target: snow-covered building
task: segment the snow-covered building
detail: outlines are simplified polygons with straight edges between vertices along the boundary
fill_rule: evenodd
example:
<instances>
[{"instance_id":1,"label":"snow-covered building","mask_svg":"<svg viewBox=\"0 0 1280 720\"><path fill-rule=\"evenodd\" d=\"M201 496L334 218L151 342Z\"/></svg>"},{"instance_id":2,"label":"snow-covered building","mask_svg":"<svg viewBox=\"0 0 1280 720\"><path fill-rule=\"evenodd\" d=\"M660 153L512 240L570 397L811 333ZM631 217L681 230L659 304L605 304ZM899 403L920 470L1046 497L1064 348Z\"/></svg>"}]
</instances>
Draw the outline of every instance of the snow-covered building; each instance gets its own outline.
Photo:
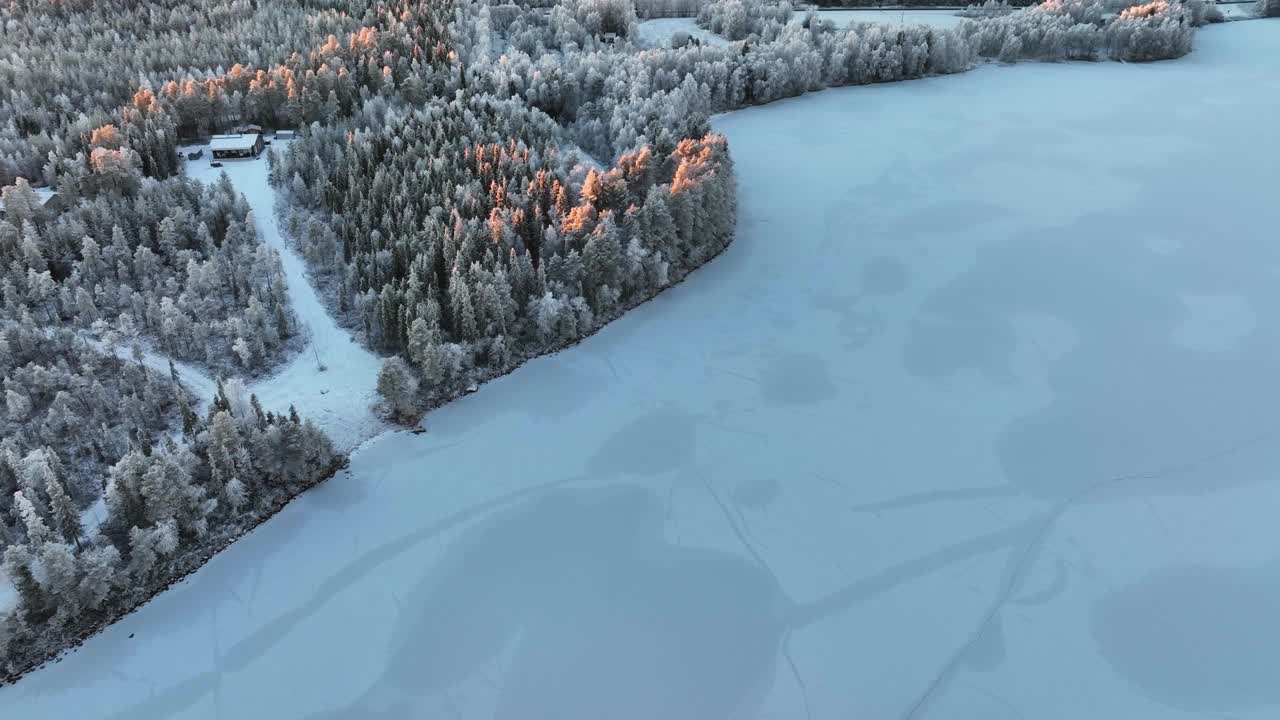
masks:
<instances>
[{"instance_id":1,"label":"snow-covered building","mask_svg":"<svg viewBox=\"0 0 1280 720\"><path fill-rule=\"evenodd\" d=\"M31 189L38 206L50 212L56 213L66 209L67 203L64 196L61 196L55 189L48 187L35 187ZM4 218L6 214L6 209L4 203L0 201L0 219Z\"/></svg>"},{"instance_id":2,"label":"snow-covered building","mask_svg":"<svg viewBox=\"0 0 1280 720\"><path fill-rule=\"evenodd\" d=\"M223 136L215 136L210 142L213 159L240 158L258 157L264 146L262 135L258 133Z\"/></svg>"}]
</instances>

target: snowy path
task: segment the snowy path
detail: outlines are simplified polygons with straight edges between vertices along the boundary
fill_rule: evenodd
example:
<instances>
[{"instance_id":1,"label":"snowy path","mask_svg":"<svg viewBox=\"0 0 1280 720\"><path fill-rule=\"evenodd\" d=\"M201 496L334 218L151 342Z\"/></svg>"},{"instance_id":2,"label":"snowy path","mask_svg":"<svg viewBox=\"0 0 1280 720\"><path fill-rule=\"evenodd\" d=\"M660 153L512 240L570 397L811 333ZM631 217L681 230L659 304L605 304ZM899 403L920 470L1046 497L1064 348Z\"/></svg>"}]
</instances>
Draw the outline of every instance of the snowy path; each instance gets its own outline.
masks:
<instances>
[{"instance_id":1,"label":"snowy path","mask_svg":"<svg viewBox=\"0 0 1280 720\"><path fill-rule=\"evenodd\" d=\"M260 236L280 253L287 282L291 307L299 319L308 340L307 348L276 372L251 384L248 390L257 394L265 409L284 411L293 403L305 418L312 420L328 434L340 450L349 451L386 427L371 409L376 399L376 375L380 365L379 359L354 341L349 333L336 324L307 278L303 260L283 239L273 207L274 192L268 181L266 157L255 160L225 161L222 169L212 168L206 152L206 158L188 163L189 175L206 182L215 182L224 170L238 191L244 194L254 212ZM322 372L317 362L327 367Z\"/></svg>"},{"instance_id":2,"label":"snowy path","mask_svg":"<svg viewBox=\"0 0 1280 720\"><path fill-rule=\"evenodd\" d=\"M1175 63L987 66L959 76L829 91L716 119L731 140L741 183L739 238L721 259L573 349L529 364L432 414L430 434L384 433L354 453L350 470L308 493L185 581L52 666L0 691L0 714L45 720L251 717L712 720L723 718L1264 719L1280 714L1280 530L1280 412L1272 390L1280 360L1280 249L1274 232L1274 167L1280 136L1260 131L1260 118L1280 116L1280 22L1250 22L1203 29L1196 53Z\"/></svg>"},{"instance_id":3,"label":"snowy path","mask_svg":"<svg viewBox=\"0 0 1280 720\"><path fill-rule=\"evenodd\" d=\"M216 395L217 389L216 381L203 370L184 362L175 360L160 352L144 348L142 352L142 364L148 368L168 376L171 362L178 374L179 382L203 405L210 403ZM121 359L133 360L133 345L118 344L112 348L112 354ZM95 338L82 336L83 341L100 351L106 351L106 344Z\"/></svg>"}]
</instances>

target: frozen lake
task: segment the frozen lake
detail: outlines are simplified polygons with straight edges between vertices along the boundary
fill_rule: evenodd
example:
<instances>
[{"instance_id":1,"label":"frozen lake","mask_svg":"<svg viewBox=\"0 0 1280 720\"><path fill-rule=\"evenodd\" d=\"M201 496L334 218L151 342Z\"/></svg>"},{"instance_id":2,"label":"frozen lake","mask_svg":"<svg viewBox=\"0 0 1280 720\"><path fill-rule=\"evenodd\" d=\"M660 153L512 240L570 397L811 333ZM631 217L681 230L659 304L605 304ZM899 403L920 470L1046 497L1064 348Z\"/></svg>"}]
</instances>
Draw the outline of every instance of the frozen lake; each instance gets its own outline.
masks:
<instances>
[{"instance_id":1,"label":"frozen lake","mask_svg":"<svg viewBox=\"0 0 1280 720\"><path fill-rule=\"evenodd\" d=\"M184 582L54 665L0 691L3 716L46 720L198 718L436 718L704 720L719 718L1274 718L1280 710L1280 481L1280 410L1272 391L1280 361L1280 250L1274 216L1280 136L1266 127L1280 112L1280 20L1208 27L1187 59L1159 64L990 65L960 76L831 91L717 118L739 165L740 236L724 257L572 350L536 361L427 417L428 434L386 433L357 450L350 470L305 496Z\"/></svg>"}]
</instances>

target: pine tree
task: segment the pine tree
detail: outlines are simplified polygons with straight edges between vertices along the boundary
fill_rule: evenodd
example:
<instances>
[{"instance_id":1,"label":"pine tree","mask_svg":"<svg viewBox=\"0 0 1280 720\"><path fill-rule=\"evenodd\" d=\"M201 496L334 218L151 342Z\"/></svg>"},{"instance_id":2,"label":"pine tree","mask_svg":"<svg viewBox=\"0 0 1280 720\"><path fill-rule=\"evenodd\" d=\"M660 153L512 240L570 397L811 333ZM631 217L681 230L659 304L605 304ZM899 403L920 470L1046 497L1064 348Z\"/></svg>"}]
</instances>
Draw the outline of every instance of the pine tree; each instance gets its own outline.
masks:
<instances>
[{"instance_id":1,"label":"pine tree","mask_svg":"<svg viewBox=\"0 0 1280 720\"><path fill-rule=\"evenodd\" d=\"M119 535L127 534L130 527L147 525L147 513L146 502L141 489L142 479L149 468L149 458L137 449L127 453L111 468L104 496L108 513L106 526L110 529L115 529Z\"/></svg>"},{"instance_id":2,"label":"pine tree","mask_svg":"<svg viewBox=\"0 0 1280 720\"><path fill-rule=\"evenodd\" d=\"M81 547L80 539L83 533L79 515L71 499L67 494L61 483L53 474L49 473L45 478L51 516L55 527L64 540L75 545L78 551Z\"/></svg>"},{"instance_id":3,"label":"pine tree","mask_svg":"<svg viewBox=\"0 0 1280 720\"><path fill-rule=\"evenodd\" d=\"M465 278L459 270L455 267L449 282L449 295L450 307L454 322L454 328L460 337L469 340L478 338L479 333L469 287Z\"/></svg>"},{"instance_id":4,"label":"pine tree","mask_svg":"<svg viewBox=\"0 0 1280 720\"><path fill-rule=\"evenodd\" d=\"M6 391L6 407L8 416L12 421L20 423L27 419L32 411L32 405L29 397L12 389L12 381L5 379Z\"/></svg>"},{"instance_id":5,"label":"pine tree","mask_svg":"<svg viewBox=\"0 0 1280 720\"><path fill-rule=\"evenodd\" d=\"M120 561L120 554L114 545L108 544L83 550L78 557L81 577L77 589L82 605L89 609L95 609L101 607L121 579L117 577L117 567Z\"/></svg>"},{"instance_id":6,"label":"pine tree","mask_svg":"<svg viewBox=\"0 0 1280 720\"><path fill-rule=\"evenodd\" d=\"M14 506L18 516L25 526L27 536L32 545L38 547L52 539L52 534L36 509L25 493L21 490L14 493Z\"/></svg>"},{"instance_id":7,"label":"pine tree","mask_svg":"<svg viewBox=\"0 0 1280 720\"><path fill-rule=\"evenodd\" d=\"M409 366L396 355L384 361L378 376L377 389L392 417L398 421L407 422L414 420L419 410L418 391L418 382Z\"/></svg>"},{"instance_id":8,"label":"pine tree","mask_svg":"<svg viewBox=\"0 0 1280 720\"><path fill-rule=\"evenodd\" d=\"M37 562L31 546L26 544L15 544L5 548L3 555L3 563L5 571L17 591L22 611L32 620L37 622L52 614L52 599L35 576L34 568Z\"/></svg>"}]
</instances>

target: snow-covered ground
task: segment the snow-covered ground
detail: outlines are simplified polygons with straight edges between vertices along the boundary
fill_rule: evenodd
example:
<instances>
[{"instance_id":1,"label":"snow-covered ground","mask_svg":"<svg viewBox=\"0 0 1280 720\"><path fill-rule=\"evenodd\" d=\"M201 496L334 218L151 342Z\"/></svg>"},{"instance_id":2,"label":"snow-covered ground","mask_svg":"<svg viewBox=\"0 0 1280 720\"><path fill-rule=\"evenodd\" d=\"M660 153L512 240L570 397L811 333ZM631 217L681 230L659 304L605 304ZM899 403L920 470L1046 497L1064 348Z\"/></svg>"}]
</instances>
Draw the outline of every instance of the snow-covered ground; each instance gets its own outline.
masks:
<instances>
[{"instance_id":1,"label":"snow-covered ground","mask_svg":"<svg viewBox=\"0 0 1280 720\"><path fill-rule=\"evenodd\" d=\"M17 592L4 568L0 565L0 616L3 616L16 607L18 598Z\"/></svg>"},{"instance_id":2,"label":"snow-covered ground","mask_svg":"<svg viewBox=\"0 0 1280 720\"><path fill-rule=\"evenodd\" d=\"M986 66L964 75L828 91L715 119L731 140L740 179L740 237L721 259L571 350L535 361L432 414L430 434L385 433L354 453L350 470L309 492L193 575L65 658L0 692L4 717L27 718L372 718L983 718L1275 718L1280 710L1280 541L1280 409L1270 392L1280 360L1280 249L1274 233L1274 164L1280 140L1258 123L1280 114L1280 21L1204 28L1192 55L1174 62Z\"/></svg>"},{"instance_id":3,"label":"snow-covered ground","mask_svg":"<svg viewBox=\"0 0 1280 720\"><path fill-rule=\"evenodd\" d=\"M248 390L257 394L265 409L284 411L293 403L305 418L312 420L328 434L340 450L348 451L385 428L371 408L376 398L376 375L380 365L379 359L352 339L350 334L336 324L307 278L303 260L283 239L273 207L274 192L269 183L265 156L252 160L223 160L223 168L213 168L207 147L204 157L187 163L187 174L205 182L215 182L223 171L227 173L237 190L244 194L254 212L261 237L281 254L292 309L300 320L307 342L305 349L278 371L249 385ZM199 384L198 371L179 368L183 378L194 377L193 383ZM286 141L276 141L281 150Z\"/></svg>"},{"instance_id":4,"label":"snow-covered ground","mask_svg":"<svg viewBox=\"0 0 1280 720\"><path fill-rule=\"evenodd\" d=\"M662 18L643 21L639 23L639 33L638 44L645 47L670 47L670 42L674 32L683 31L698 39L705 45L723 45L728 44L728 40L722 36L697 26L695 18Z\"/></svg>"},{"instance_id":5,"label":"snow-covered ground","mask_svg":"<svg viewBox=\"0 0 1280 720\"><path fill-rule=\"evenodd\" d=\"M822 11L817 14L820 19L830 22L837 27L842 28L854 23L877 23L901 25L914 25L921 24L944 28L957 27L963 18L957 15L955 10L879 9L869 9L867 10L850 10Z\"/></svg>"},{"instance_id":6,"label":"snow-covered ground","mask_svg":"<svg viewBox=\"0 0 1280 720\"><path fill-rule=\"evenodd\" d=\"M1242 3L1235 2L1231 3L1219 3L1218 7L1225 17L1229 20L1240 20L1255 19L1259 17L1259 7L1257 2L1252 2Z\"/></svg>"}]
</instances>

